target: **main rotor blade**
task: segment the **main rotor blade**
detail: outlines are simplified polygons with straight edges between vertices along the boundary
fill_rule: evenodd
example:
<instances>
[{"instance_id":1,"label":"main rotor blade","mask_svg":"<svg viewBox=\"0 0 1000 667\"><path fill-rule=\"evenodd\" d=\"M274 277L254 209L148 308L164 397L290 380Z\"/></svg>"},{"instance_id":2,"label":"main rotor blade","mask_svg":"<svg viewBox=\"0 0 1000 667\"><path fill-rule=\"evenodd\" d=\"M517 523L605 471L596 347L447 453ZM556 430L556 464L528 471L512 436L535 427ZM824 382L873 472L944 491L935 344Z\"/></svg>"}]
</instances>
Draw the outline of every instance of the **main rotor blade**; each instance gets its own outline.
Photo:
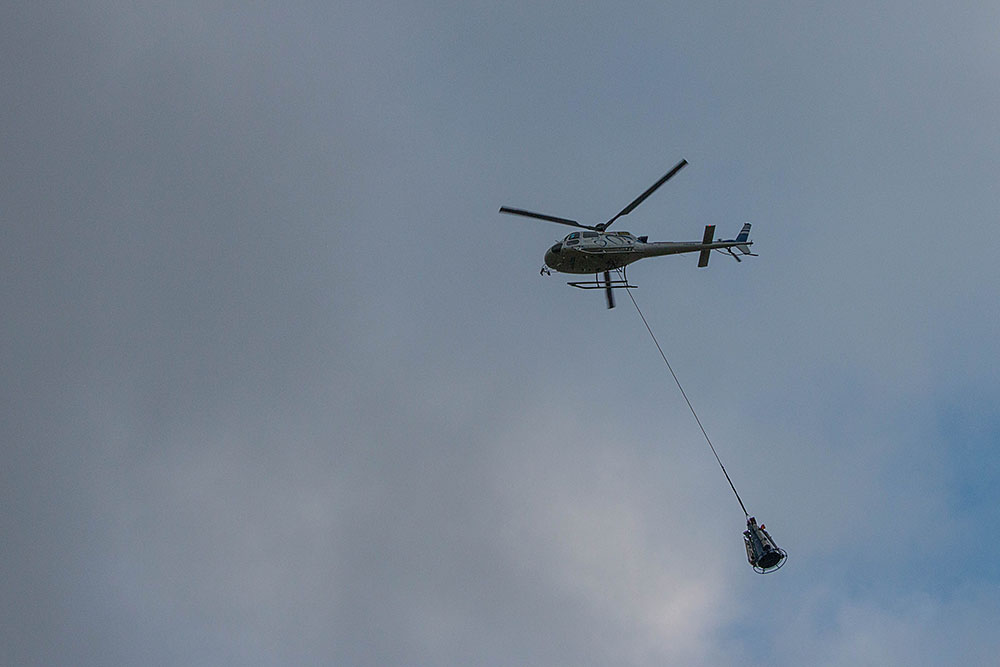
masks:
<instances>
[{"instance_id":1,"label":"main rotor blade","mask_svg":"<svg viewBox=\"0 0 1000 667\"><path fill-rule=\"evenodd\" d=\"M605 271L604 276L608 309L611 309L615 307L615 302L613 294L613 290L611 286L611 279L609 271Z\"/></svg>"},{"instance_id":2,"label":"main rotor blade","mask_svg":"<svg viewBox=\"0 0 1000 667\"><path fill-rule=\"evenodd\" d=\"M576 221L537 213L524 210L505 207L500 207L499 212L513 215L517 215L567 225L586 229L595 230L596 227L584 225Z\"/></svg>"},{"instance_id":3,"label":"main rotor blade","mask_svg":"<svg viewBox=\"0 0 1000 667\"><path fill-rule=\"evenodd\" d=\"M687 164L686 159L682 159L681 161L659 180L633 201L620 212L606 223L599 226L601 230L605 229L619 218L628 214L633 210L668 180Z\"/></svg>"}]
</instances>

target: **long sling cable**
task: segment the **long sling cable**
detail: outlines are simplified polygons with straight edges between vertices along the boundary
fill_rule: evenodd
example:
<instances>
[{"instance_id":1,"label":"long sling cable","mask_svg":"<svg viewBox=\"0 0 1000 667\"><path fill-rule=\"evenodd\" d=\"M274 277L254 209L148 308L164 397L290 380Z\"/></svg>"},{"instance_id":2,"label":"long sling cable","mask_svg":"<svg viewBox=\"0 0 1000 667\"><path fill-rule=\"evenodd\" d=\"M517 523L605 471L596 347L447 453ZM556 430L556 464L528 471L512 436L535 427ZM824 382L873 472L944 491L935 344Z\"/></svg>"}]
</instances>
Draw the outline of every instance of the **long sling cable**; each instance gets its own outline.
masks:
<instances>
[{"instance_id":1,"label":"long sling cable","mask_svg":"<svg viewBox=\"0 0 1000 667\"><path fill-rule=\"evenodd\" d=\"M630 289L626 287L626 290L641 319L672 376L679 390L702 432L723 472L738 501L746 516L749 517L747 510L712 443L701 421L693 407L687 395L678 379L653 332L638 305Z\"/></svg>"}]
</instances>

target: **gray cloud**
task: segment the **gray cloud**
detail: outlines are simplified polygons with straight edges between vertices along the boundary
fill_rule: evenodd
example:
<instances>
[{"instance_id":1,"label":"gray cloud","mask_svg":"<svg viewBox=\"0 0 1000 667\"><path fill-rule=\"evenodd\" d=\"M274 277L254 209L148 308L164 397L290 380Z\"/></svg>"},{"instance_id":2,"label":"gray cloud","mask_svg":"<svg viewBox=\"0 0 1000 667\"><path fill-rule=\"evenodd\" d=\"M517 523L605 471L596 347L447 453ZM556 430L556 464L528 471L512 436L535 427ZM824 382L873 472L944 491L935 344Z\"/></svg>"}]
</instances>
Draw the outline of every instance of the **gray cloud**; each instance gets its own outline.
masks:
<instances>
[{"instance_id":1,"label":"gray cloud","mask_svg":"<svg viewBox=\"0 0 1000 667\"><path fill-rule=\"evenodd\" d=\"M996 8L744 7L608 6L311 4L276 9L190 4L126 9L101 3L75 10L37 4L2 11L0 214L2 218L2 537L0 661L12 664L688 664L984 661L998 649L984 622L996 616L992 490L997 394L994 235L997 161ZM761 257L738 266L717 256L705 272L683 257L634 266L638 297L747 502L792 556L775 576L755 578L742 557L740 510L634 313L536 275L544 248L564 230L495 215L501 203L589 220L607 219L682 156L692 165L621 224L653 238L696 238L705 223L726 232L751 219Z\"/></svg>"}]
</instances>

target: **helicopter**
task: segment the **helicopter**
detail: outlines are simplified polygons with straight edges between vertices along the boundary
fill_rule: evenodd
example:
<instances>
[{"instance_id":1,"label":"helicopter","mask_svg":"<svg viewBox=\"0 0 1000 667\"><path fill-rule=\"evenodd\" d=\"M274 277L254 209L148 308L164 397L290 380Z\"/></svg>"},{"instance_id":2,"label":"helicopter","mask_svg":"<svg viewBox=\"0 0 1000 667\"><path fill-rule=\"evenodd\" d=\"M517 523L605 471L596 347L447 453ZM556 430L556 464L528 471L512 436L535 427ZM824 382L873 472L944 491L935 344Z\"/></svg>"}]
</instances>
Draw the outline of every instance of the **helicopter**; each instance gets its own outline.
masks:
<instances>
[{"instance_id":1,"label":"helicopter","mask_svg":"<svg viewBox=\"0 0 1000 667\"><path fill-rule=\"evenodd\" d=\"M571 233L546 251L541 274L550 275L550 270L571 274L595 274L594 281L573 281L566 284L581 289L605 289L608 309L615 307L613 289L636 288L628 282L624 267L643 258L694 252L699 252L698 267L706 267L712 250L727 253L740 262L740 256L758 256L749 250L753 243L749 238L751 223L745 223L735 239L714 240L715 225L706 225L702 241L682 242L650 242L647 236L637 236L625 231L611 232L606 230L616 221L631 212L688 163L683 158L677 165L608 221L593 226L581 224L577 221L504 206L499 209L500 213L521 216L571 226L585 230ZM611 271L620 269L621 279L612 280Z\"/></svg>"}]
</instances>

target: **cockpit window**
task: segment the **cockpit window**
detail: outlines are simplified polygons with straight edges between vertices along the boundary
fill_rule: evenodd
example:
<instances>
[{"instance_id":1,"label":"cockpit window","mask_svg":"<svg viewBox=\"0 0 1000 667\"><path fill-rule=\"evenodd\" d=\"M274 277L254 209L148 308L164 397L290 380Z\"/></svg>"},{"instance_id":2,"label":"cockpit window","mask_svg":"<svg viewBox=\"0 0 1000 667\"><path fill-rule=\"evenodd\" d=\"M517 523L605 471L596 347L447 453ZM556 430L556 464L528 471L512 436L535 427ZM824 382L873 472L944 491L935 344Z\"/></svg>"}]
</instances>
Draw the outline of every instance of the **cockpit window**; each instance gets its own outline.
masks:
<instances>
[{"instance_id":1,"label":"cockpit window","mask_svg":"<svg viewBox=\"0 0 1000 667\"><path fill-rule=\"evenodd\" d=\"M569 246L579 244L580 240L577 238L575 239L570 239L566 241L566 245Z\"/></svg>"},{"instance_id":2,"label":"cockpit window","mask_svg":"<svg viewBox=\"0 0 1000 667\"><path fill-rule=\"evenodd\" d=\"M566 238L567 241L570 240L578 239L580 237L580 233L579 232L576 232L569 234Z\"/></svg>"}]
</instances>

